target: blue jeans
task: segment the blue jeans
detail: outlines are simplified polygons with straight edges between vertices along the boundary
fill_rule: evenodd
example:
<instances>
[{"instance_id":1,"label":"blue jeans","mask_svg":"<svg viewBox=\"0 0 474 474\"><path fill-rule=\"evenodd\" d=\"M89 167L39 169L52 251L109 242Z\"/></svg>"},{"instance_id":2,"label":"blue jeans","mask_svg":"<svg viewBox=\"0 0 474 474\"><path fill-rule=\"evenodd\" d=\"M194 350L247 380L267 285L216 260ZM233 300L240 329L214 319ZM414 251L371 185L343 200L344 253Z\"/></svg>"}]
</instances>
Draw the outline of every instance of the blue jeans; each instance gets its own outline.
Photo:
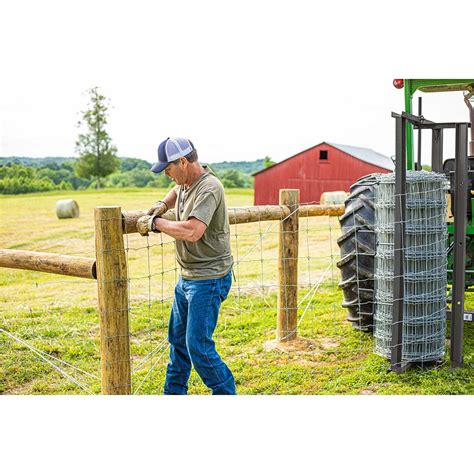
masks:
<instances>
[{"instance_id":1,"label":"blue jeans","mask_svg":"<svg viewBox=\"0 0 474 474\"><path fill-rule=\"evenodd\" d=\"M175 289L175 296L171 313L168 334L168 339L170 343L170 361L167 367L164 394L187 394L190 373L192 365L203 381L212 391L213 395L231 395L236 393L234 377L229 369L217 353L212 336L216 326L221 303L227 298L232 282L232 272L221 278L205 280L188 280L180 277Z\"/></svg>"}]
</instances>

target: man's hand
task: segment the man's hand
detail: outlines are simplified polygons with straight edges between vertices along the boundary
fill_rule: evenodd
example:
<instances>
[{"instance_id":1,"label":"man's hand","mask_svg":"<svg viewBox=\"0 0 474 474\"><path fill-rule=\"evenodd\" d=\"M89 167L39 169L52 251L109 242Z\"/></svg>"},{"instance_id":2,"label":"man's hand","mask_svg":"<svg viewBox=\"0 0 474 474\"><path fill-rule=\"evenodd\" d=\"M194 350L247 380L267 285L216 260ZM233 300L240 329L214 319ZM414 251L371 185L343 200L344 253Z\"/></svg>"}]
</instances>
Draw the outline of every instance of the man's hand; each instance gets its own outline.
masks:
<instances>
[{"instance_id":1,"label":"man's hand","mask_svg":"<svg viewBox=\"0 0 474 474\"><path fill-rule=\"evenodd\" d=\"M153 215L151 216L146 215L141 217L137 220L137 229L139 233L143 236L148 236L149 232L157 232L153 224L154 219L158 216Z\"/></svg>"},{"instance_id":2,"label":"man's hand","mask_svg":"<svg viewBox=\"0 0 474 474\"><path fill-rule=\"evenodd\" d=\"M150 216L160 216L164 214L168 209L168 208L167 204L163 201L157 201L152 208L149 209L147 213Z\"/></svg>"}]
</instances>

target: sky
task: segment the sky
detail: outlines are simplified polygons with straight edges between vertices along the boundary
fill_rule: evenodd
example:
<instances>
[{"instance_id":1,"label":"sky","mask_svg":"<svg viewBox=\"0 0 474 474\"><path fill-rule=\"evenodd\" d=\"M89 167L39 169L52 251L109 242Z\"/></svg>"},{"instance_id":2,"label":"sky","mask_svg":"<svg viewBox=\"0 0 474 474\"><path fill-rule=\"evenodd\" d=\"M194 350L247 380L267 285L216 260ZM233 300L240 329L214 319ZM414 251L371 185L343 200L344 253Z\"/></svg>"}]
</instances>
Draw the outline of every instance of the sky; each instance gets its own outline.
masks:
<instances>
[{"instance_id":1,"label":"sky","mask_svg":"<svg viewBox=\"0 0 474 474\"><path fill-rule=\"evenodd\" d=\"M464 42L468 37L458 25L463 1L458 8L443 9L443 28L430 18L437 1L397 2L387 12L380 2L364 0L356 2L318 2L242 1L107 2L103 1L60 2L46 0L41 2L19 1L2 3L0 19L1 60L0 89L0 156L75 156L75 144L79 131L76 125L87 104L85 90L96 85L111 101L108 131L120 155L155 161L157 145L168 136L182 136L191 138L204 162L254 160L268 156L279 161L323 141L370 148L388 156L394 155L394 121L390 115L392 111L401 112L403 105L403 92L392 87L392 79L409 77L473 77L456 41ZM468 120L461 93L432 95L424 101L424 115L433 120ZM429 46L429 40L435 38L437 47ZM410 33L415 37L408 45Z\"/></svg>"}]
</instances>

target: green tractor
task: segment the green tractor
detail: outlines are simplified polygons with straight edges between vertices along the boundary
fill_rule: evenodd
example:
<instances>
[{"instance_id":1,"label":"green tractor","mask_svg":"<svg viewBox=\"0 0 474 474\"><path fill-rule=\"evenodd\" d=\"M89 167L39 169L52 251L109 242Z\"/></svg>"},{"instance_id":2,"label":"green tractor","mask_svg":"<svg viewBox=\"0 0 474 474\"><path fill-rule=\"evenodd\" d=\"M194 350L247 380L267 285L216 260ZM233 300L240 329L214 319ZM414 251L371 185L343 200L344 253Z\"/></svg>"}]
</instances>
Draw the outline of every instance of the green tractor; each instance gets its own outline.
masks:
<instances>
[{"instance_id":1,"label":"green tractor","mask_svg":"<svg viewBox=\"0 0 474 474\"><path fill-rule=\"evenodd\" d=\"M368 175L360 179L350 187L350 194L345 203L345 213L340 219L342 234L338 241L341 257L337 264L341 272L342 277L339 285L344 294L343 306L348 310L348 319L356 328L367 331L373 330L374 299L374 269L376 237L374 230L374 188L376 180L374 175ZM463 92L465 103L469 110L469 120L471 124L469 145L466 228L465 288L474 287L474 225L473 221L474 209L474 137L474 79L395 79L392 84L399 89L405 89L405 116L411 116L420 123L424 121L421 112L421 97L419 101L418 117L412 115L412 100L416 90L425 93L456 91ZM454 178L455 164L454 159L443 160L443 126L432 130L432 170L445 173L451 184L451 214L454 215L454 197L455 193ZM421 126L418 130L418 155L415 163L413 148L413 124L407 121L406 128L406 162L408 170L421 170ZM453 274L454 221L448 224L448 282L452 284Z\"/></svg>"}]
</instances>

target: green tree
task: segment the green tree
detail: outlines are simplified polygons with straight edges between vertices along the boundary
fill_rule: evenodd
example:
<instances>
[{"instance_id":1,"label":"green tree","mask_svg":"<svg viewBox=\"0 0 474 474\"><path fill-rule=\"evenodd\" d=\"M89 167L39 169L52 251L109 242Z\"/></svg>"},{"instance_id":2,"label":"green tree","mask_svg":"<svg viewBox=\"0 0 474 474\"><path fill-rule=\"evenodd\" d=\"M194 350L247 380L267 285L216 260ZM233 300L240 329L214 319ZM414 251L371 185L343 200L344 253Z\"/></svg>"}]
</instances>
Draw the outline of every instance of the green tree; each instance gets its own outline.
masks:
<instances>
[{"instance_id":1,"label":"green tree","mask_svg":"<svg viewBox=\"0 0 474 474\"><path fill-rule=\"evenodd\" d=\"M263 161L264 168L268 168L276 164L269 156L265 156L264 160Z\"/></svg>"},{"instance_id":2,"label":"green tree","mask_svg":"<svg viewBox=\"0 0 474 474\"><path fill-rule=\"evenodd\" d=\"M235 170L230 170L230 169L223 172L220 176L221 181L224 187L229 188L240 188L244 187L245 183L243 178L239 171Z\"/></svg>"},{"instance_id":3,"label":"green tree","mask_svg":"<svg viewBox=\"0 0 474 474\"><path fill-rule=\"evenodd\" d=\"M120 171L123 172L127 172L137 168L139 169L143 169L149 171L151 166L149 162L145 160L133 158L121 158Z\"/></svg>"},{"instance_id":4,"label":"green tree","mask_svg":"<svg viewBox=\"0 0 474 474\"><path fill-rule=\"evenodd\" d=\"M106 130L109 102L99 91L97 86L88 90L89 100L88 109L82 113L82 120L78 122L78 127L85 127L85 132L80 134L76 143L76 151L79 157L75 167L77 177L89 179L94 177L97 189L101 187L101 179L109 175L118 169L119 165L119 160L116 155L118 150L112 143L111 139Z\"/></svg>"}]
</instances>

